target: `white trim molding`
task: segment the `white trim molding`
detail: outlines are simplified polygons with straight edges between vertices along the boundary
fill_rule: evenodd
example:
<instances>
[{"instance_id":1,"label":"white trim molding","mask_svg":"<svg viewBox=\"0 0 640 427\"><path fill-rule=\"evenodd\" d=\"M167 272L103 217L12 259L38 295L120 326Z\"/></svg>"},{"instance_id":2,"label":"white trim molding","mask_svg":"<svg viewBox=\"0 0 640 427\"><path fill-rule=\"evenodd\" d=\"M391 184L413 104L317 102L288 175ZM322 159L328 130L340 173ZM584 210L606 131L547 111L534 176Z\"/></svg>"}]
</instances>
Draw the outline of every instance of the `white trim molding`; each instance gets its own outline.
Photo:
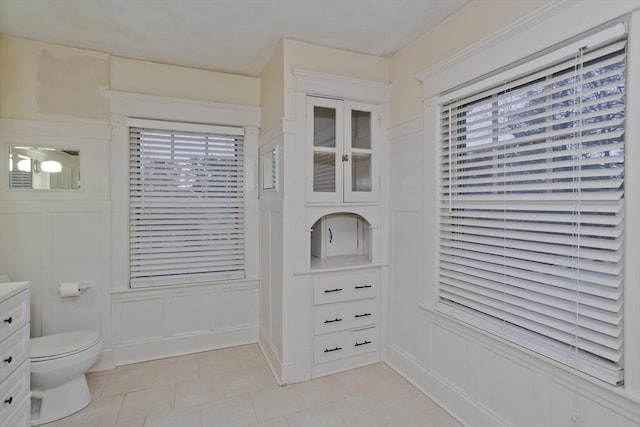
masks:
<instances>
[{"instance_id":1,"label":"white trim molding","mask_svg":"<svg viewBox=\"0 0 640 427\"><path fill-rule=\"evenodd\" d=\"M391 85L387 83L377 82L353 78L298 69L294 69L293 73L296 79L296 92L302 92L306 95L316 95L334 97L341 99L347 99L377 104L389 103Z\"/></svg>"},{"instance_id":2,"label":"white trim molding","mask_svg":"<svg viewBox=\"0 0 640 427\"><path fill-rule=\"evenodd\" d=\"M117 91L110 91L111 113L131 117L200 123L219 125L251 127L259 127L261 112L260 107L221 103L134 93Z\"/></svg>"}]
</instances>

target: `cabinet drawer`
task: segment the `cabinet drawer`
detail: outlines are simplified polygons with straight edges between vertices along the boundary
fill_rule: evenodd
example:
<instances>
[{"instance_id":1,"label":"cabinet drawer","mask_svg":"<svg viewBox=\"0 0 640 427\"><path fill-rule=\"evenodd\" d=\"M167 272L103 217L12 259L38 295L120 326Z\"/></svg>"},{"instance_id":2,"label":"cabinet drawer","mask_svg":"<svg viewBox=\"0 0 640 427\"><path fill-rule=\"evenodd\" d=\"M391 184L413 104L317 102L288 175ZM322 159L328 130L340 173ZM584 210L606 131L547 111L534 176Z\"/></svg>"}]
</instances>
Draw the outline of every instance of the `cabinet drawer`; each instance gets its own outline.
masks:
<instances>
[{"instance_id":1,"label":"cabinet drawer","mask_svg":"<svg viewBox=\"0 0 640 427\"><path fill-rule=\"evenodd\" d=\"M377 321L377 299L374 298L370 299L343 303L322 305L315 308L314 313L314 333L315 335L344 330L360 328L371 325L375 325Z\"/></svg>"},{"instance_id":2,"label":"cabinet drawer","mask_svg":"<svg viewBox=\"0 0 640 427\"><path fill-rule=\"evenodd\" d=\"M5 301L0 304L0 341L2 341L22 327L24 325L29 322L29 294L28 290L24 290Z\"/></svg>"},{"instance_id":3,"label":"cabinet drawer","mask_svg":"<svg viewBox=\"0 0 640 427\"><path fill-rule=\"evenodd\" d=\"M13 414L5 423L0 425L0 427L29 427L31 424L30 403L30 400L31 399L27 398L17 408Z\"/></svg>"},{"instance_id":4,"label":"cabinet drawer","mask_svg":"<svg viewBox=\"0 0 640 427\"><path fill-rule=\"evenodd\" d=\"M319 336L315 338L314 347L314 363L319 364L336 360L357 355L373 352L377 350L377 328L372 327L370 328L352 331L347 331Z\"/></svg>"},{"instance_id":5,"label":"cabinet drawer","mask_svg":"<svg viewBox=\"0 0 640 427\"><path fill-rule=\"evenodd\" d=\"M29 331L29 324L27 324L4 341L0 343L0 383L17 367L23 362L29 358L29 346L30 342Z\"/></svg>"},{"instance_id":6,"label":"cabinet drawer","mask_svg":"<svg viewBox=\"0 0 640 427\"><path fill-rule=\"evenodd\" d=\"M29 398L30 394L30 363L28 359L19 366L11 375L0 384L0 420L8 420L14 417L21 407L23 402Z\"/></svg>"},{"instance_id":7,"label":"cabinet drawer","mask_svg":"<svg viewBox=\"0 0 640 427\"><path fill-rule=\"evenodd\" d=\"M314 301L315 305L337 302L376 297L378 285L377 278L377 274L374 270L373 272L345 273L324 276L314 277Z\"/></svg>"}]
</instances>

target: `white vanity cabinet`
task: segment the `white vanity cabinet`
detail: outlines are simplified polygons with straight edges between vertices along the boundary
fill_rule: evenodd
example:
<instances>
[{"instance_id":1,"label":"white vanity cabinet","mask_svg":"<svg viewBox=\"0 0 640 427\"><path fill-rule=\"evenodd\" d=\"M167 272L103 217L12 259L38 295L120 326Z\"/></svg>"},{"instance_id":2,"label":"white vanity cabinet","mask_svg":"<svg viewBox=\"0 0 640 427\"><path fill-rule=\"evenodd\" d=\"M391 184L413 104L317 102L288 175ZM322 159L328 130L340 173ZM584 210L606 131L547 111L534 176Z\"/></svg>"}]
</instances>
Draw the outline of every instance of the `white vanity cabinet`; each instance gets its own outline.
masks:
<instances>
[{"instance_id":1,"label":"white vanity cabinet","mask_svg":"<svg viewBox=\"0 0 640 427\"><path fill-rule=\"evenodd\" d=\"M0 427L25 427L30 425L30 334L29 330L30 308L28 282L12 282L10 283L0 283Z\"/></svg>"}]
</instances>

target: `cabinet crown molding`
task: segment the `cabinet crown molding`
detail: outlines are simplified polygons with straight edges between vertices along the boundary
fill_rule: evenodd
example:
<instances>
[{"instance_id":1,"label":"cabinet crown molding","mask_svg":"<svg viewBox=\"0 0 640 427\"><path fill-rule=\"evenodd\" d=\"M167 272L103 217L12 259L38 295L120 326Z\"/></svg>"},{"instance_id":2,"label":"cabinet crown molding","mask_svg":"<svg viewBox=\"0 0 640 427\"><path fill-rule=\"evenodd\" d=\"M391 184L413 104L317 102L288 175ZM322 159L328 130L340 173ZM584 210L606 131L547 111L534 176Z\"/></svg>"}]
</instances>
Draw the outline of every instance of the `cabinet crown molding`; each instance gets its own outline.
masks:
<instances>
[{"instance_id":1,"label":"cabinet crown molding","mask_svg":"<svg viewBox=\"0 0 640 427\"><path fill-rule=\"evenodd\" d=\"M296 91L312 95L326 96L372 103L377 104L389 103L391 85L387 83L373 81L316 72L299 69L294 69L293 73L296 79Z\"/></svg>"}]
</instances>

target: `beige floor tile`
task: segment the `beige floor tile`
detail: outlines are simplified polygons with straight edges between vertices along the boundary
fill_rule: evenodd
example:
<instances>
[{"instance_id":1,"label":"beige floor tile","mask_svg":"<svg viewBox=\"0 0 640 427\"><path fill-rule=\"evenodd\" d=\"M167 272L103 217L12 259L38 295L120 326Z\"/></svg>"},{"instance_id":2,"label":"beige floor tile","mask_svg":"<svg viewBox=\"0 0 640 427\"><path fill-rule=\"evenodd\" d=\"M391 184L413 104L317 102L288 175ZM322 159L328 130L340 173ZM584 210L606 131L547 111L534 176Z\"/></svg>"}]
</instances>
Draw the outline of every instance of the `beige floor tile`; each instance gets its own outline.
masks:
<instances>
[{"instance_id":1,"label":"beige floor tile","mask_svg":"<svg viewBox=\"0 0 640 427\"><path fill-rule=\"evenodd\" d=\"M118 422L126 421L159 413L174 409L174 393L175 385L153 388L129 393L125 395L118 417Z\"/></svg>"},{"instance_id":2,"label":"beige floor tile","mask_svg":"<svg viewBox=\"0 0 640 427\"><path fill-rule=\"evenodd\" d=\"M138 366L137 369L132 369L124 371L116 371L108 376L105 384L102 390L102 397L132 392L147 389L152 387L155 374L155 367L151 366Z\"/></svg>"},{"instance_id":3,"label":"beige floor tile","mask_svg":"<svg viewBox=\"0 0 640 427\"><path fill-rule=\"evenodd\" d=\"M221 375L225 396L230 397L253 392L261 391L276 387L277 384L270 370L266 367L256 368L224 373Z\"/></svg>"},{"instance_id":4,"label":"beige floor tile","mask_svg":"<svg viewBox=\"0 0 640 427\"><path fill-rule=\"evenodd\" d=\"M123 422L115 424L113 427L144 427L144 423L145 419L143 418L139 418L137 419Z\"/></svg>"},{"instance_id":5,"label":"beige floor tile","mask_svg":"<svg viewBox=\"0 0 640 427\"><path fill-rule=\"evenodd\" d=\"M335 408L330 405L326 405L320 407L308 409L292 414L286 416L289 427L344 427L345 425Z\"/></svg>"},{"instance_id":6,"label":"beige floor tile","mask_svg":"<svg viewBox=\"0 0 640 427\"><path fill-rule=\"evenodd\" d=\"M176 357L169 357L147 361L118 366L116 369L116 372L121 372L130 370L134 370L142 368L147 368L165 365L170 363L174 363L176 361Z\"/></svg>"},{"instance_id":7,"label":"beige floor tile","mask_svg":"<svg viewBox=\"0 0 640 427\"><path fill-rule=\"evenodd\" d=\"M175 384L175 408L179 408L211 402L223 399L224 393L221 376L214 376L190 381L183 382Z\"/></svg>"},{"instance_id":8,"label":"beige floor tile","mask_svg":"<svg viewBox=\"0 0 640 427\"><path fill-rule=\"evenodd\" d=\"M343 385L333 377L324 377L309 381L292 385L286 387L291 387L295 389L302 400L305 408L311 408L325 405L345 398L350 395Z\"/></svg>"},{"instance_id":9,"label":"beige floor tile","mask_svg":"<svg viewBox=\"0 0 640 427\"><path fill-rule=\"evenodd\" d=\"M183 408L170 412L151 415L146 417L144 427L202 427L201 414L201 409L199 405L194 407Z\"/></svg>"},{"instance_id":10,"label":"beige floor tile","mask_svg":"<svg viewBox=\"0 0 640 427\"><path fill-rule=\"evenodd\" d=\"M91 403L84 409L68 417L61 419L55 427L85 427L89 426L102 427L112 426L116 421L121 404L123 400L123 395L116 395L97 399Z\"/></svg>"},{"instance_id":11,"label":"beige floor tile","mask_svg":"<svg viewBox=\"0 0 640 427\"><path fill-rule=\"evenodd\" d=\"M222 349L211 353L205 357L197 359L199 368L199 376L201 377L214 376L230 372L244 369L242 361L238 359L232 349Z\"/></svg>"},{"instance_id":12,"label":"beige floor tile","mask_svg":"<svg viewBox=\"0 0 640 427\"><path fill-rule=\"evenodd\" d=\"M396 392L391 392L384 394L378 394L377 398L386 409L393 419L404 417L430 409L435 405L429 399L417 390L408 390L410 391L400 393Z\"/></svg>"},{"instance_id":13,"label":"beige floor tile","mask_svg":"<svg viewBox=\"0 0 640 427\"><path fill-rule=\"evenodd\" d=\"M108 377L107 375L102 375L88 374L86 377L89 388L93 400L100 398L103 389L106 384Z\"/></svg>"},{"instance_id":14,"label":"beige floor tile","mask_svg":"<svg viewBox=\"0 0 640 427\"><path fill-rule=\"evenodd\" d=\"M300 410L304 408L303 403L298 394L296 389L291 387L276 387L265 391L252 393L251 397L256 415L259 421L264 421L285 416L286 415Z\"/></svg>"},{"instance_id":15,"label":"beige floor tile","mask_svg":"<svg viewBox=\"0 0 640 427\"><path fill-rule=\"evenodd\" d=\"M252 402L248 394L208 404L202 405L202 425L208 427L242 427L251 425L256 423L257 419L253 407Z\"/></svg>"},{"instance_id":16,"label":"beige floor tile","mask_svg":"<svg viewBox=\"0 0 640 427\"><path fill-rule=\"evenodd\" d=\"M380 402L369 396L360 394L333 403L333 407L337 410L341 418L348 427L371 427L383 425L392 421L390 416Z\"/></svg>"},{"instance_id":17,"label":"beige floor tile","mask_svg":"<svg viewBox=\"0 0 640 427\"><path fill-rule=\"evenodd\" d=\"M267 365L266 359L264 357L260 348L257 344L252 344L248 345L240 346L234 348L236 356L240 361L244 369L245 368L253 368L265 366Z\"/></svg>"},{"instance_id":18,"label":"beige floor tile","mask_svg":"<svg viewBox=\"0 0 640 427\"><path fill-rule=\"evenodd\" d=\"M252 425L249 427L289 427L289 425L285 419L286 418L280 418L272 420L271 420Z\"/></svg>"},{"instance_id":19,"label":"beige floor tile","mask_svg":"<svg viewBox=\"0 0 640 427\"><path fill-rule=\"evenodd\" d=\"M199 373L197 360L192 361L185 361L175 362L160 366L156 366L154 379L153 383L154 387L173 384L185 381L197 380Z\"/></svg>"},{"instance_id":20,"label":"beige floor tile","mask_svg":"<svg viewBox=\"0 0 640 427\"><path fill-rule=\"evenodd\" d=\"M420 412L407 417L402 418L385 425L385 427L461 427L461 424L459 423L452 417L440 408L436 407L438 409L432 409Z\"/></svg>"}]
</instances>

